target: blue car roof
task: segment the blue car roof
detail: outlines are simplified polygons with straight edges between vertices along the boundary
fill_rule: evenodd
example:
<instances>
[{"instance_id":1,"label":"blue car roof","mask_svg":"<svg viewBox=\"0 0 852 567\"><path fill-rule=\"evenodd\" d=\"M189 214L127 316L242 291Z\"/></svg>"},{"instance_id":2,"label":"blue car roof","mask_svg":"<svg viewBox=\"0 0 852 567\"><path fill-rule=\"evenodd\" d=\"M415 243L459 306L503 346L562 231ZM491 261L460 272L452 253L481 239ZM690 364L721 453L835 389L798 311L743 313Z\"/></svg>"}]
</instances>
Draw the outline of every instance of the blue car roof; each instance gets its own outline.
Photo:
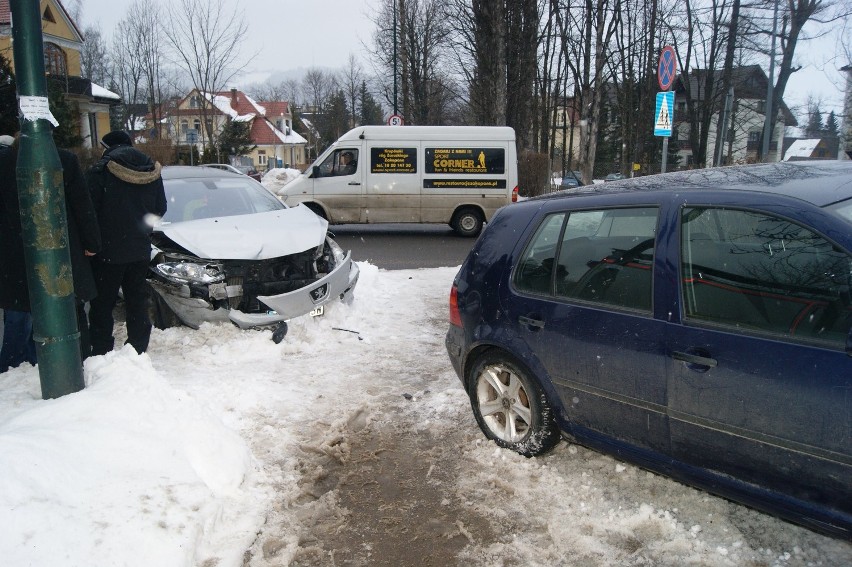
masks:
<instances>
[{"instance_id":1,"label":"blue car roof","mask_svg":"<svg viewBox=\"0 0 852 567\"><path fill-rule=\"evenodd\" d=\"M832 161L806 161L721 167L681 171L607 182L575 188L570 193L556 192L535 199L559 198L563 196L646 191L735 190L762 192L790 196L822 207L852 198L852 161Z\"/></svg>"}]
</instances>

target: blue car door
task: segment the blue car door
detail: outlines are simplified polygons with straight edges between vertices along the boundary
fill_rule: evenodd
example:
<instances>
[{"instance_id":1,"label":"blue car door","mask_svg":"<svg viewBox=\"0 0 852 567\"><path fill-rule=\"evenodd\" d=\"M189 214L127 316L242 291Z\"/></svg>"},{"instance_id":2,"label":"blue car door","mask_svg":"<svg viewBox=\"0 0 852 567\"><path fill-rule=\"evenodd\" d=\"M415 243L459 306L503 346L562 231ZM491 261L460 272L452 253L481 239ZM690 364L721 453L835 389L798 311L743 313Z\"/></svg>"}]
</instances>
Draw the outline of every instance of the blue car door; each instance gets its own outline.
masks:
<instances>
[{"instance_id":1,"label":"blue car door","mask_svg":"<svg viewBox=\"0 0 852 567\"><path fill-rule=\"evenodd\" d=\"M852 261L849 254L809 228L782 216L745 208L686 206L680 211L680 281L683 322L668 324L667 339L670 351L668 397L672 455L680 461L819 504L830 504L852 514L852 358L845 353L852 313L849 284Z\"/></svg>"},{"instance_id":2,"label":"blue car door","mask_svg":"<svg viewBox=\"0 0 852 567\"><path fill-rule=\"evenodd\" d=\"M638 206L613 209L556 212L543 218L535 234L522 253L513 276L511 300L507 302L509 322L517 328L517 337L525 345L518 350L528 351L543 368L559 396L568 428L585 443L595 446L607 446L616 452L635 449L662 451L667 450L665 354L662 344L665 323L652 318L652 282L658 206Z\"/></svg>"}]
</instances>

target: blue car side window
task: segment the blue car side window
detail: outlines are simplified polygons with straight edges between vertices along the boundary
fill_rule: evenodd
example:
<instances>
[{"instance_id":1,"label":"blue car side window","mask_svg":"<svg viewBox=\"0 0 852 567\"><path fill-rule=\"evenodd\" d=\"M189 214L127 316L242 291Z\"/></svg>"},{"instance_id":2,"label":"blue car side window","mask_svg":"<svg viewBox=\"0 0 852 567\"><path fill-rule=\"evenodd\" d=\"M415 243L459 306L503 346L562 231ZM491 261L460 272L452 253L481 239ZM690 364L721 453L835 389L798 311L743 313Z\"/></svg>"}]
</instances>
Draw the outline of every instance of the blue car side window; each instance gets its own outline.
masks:
<instances>
[{"instance_id":1,"label":"blue car side window","mask_svg":"<svg viewBox=\"0 0 852 567\"><path fill-rule=\"evenodd\" d=\"M852 306L850 302L850 276L852 257L809 229L785 219L751 211L707 208L687 208L682 213L681 230L682 282L685 316L689 319L733 326L739 329L759 331L800 339L826 341L839 348L843 348L852 322Z\"/></svg>"},{"instance_id":2,"label":"blue car side window","mask_svg":"<svg viewBox=\"0 0 852 567\"><path fill-rule=\"evenodd\" d=\"M652 297L652 270L658 212L656 207L629 208L583 211L555 214L545 218L521 258L515 276L515 284L519 291L551 295L568 299L577 299L650 312Z\"/></svg>"},{"instance_id":3,"label":"blue car side window","mask_svg":"<svg viewBox=\"0 0 852 567\"><path fill-rule=\"evenodd\" d=\"M541 224L523 254L515 274L515 284L519 290L529 292L541 294L550 294L553 278L553 267L559 239L566 216L564 213L549 215Z\"/></svg>"}]
</instances>

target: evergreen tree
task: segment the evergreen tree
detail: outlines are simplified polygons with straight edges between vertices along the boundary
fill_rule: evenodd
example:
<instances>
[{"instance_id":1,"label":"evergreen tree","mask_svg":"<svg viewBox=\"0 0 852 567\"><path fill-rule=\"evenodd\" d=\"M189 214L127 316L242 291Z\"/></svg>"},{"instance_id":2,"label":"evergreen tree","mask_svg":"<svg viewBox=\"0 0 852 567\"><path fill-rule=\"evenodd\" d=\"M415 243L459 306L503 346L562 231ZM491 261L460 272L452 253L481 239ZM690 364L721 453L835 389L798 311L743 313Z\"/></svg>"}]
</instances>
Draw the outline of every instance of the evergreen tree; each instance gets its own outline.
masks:
<instances>
[{"instance_id":1,"label":"evergreen tree","mask_svg":"<svg viewBox=\"0 0 852 567\"><path fill-rule=\"evenodd\" d=\"M347 109L345 93L341 90L330 96L324 108L324 112L316 117L316 126L321 138L320 143L320 147L326 147L339 138L341 134L348 130L348 119L349 115Z\"/></svg>"},{"instance_id":2,"label":"evergreen tree","mask_svg":"<svg viewBox=\"0 0 852 567\"><path fill-rule=\"evenodd\" d=\"M0 53L0 134L13 135L18 129L18 117L15 77L8 60Z\"/></svg>"},{"instance_id":3,"label":"evergreen tree","mask_svg":"<svg viewBox=\"0 0 852 567\"><path fill-rule=\"evenodd\" d=\"M253 142L250 136L250 122L240 122L231 120L225 125L220 134L218 140L218 147L221 156L228 156L232 155L241 156L248 154L257 147Z\"/></svg>"},{"instance_id":4,"label":"evergreen tree","mask_svg":"<svg viewBox=\"0 0 852 567\"><path fill-rule=\"evenodd\" d=\"M837 118L833 109L829 114L826 120L824 131L825 137L832 138L839 138L839 130L840 130Z\"/></svg>"},{"instance_id":5,"label":"evergreen tree","mask_svg":"<svg viewBox=\"0 0 852 567\"><path fill-rule=\"evenodd\" d=\"M821 114L818 108L814 108L809 114L808 119L808 123L805 129L805 136L815 138L822 137L823 127Z\"/></svg>"},{"instance_id":6,"label":"evergreen tree","mask_svg":"<svg viewBox=\"0 0 852 567\"><path fill-rule=\"evenodd\" d=\"M382 109L370 92L367 90L366 83L362 81L359 94L359 100L360 112L358 113L357 120L360 125L380 125L384 123Z\"/></svg>"}]
</instances>

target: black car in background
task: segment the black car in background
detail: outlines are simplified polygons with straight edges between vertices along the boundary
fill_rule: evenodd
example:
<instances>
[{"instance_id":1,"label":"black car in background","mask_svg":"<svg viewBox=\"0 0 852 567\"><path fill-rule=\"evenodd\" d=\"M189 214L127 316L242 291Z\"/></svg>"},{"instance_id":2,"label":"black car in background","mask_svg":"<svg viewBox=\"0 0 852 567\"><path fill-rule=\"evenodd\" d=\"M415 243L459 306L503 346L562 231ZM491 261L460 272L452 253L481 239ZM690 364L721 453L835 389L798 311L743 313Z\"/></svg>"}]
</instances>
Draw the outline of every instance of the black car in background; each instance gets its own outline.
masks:
<instances>
[{"instance_id":1,"label":"black car in background","mask_svg":"<svg viewBox=\"0 0 852 567\"><path fill-rule=\"evenodd\" d=\"M563 437L825 533L852 539L852 162L797 162L696 170L610 182L526 200L501 209L489 223L458 272L450 296L450 326L445 340L449 357L470 398L474 416L485 435L499 445L529 456L545 454Z\"/></svg>"}]
</instances>

